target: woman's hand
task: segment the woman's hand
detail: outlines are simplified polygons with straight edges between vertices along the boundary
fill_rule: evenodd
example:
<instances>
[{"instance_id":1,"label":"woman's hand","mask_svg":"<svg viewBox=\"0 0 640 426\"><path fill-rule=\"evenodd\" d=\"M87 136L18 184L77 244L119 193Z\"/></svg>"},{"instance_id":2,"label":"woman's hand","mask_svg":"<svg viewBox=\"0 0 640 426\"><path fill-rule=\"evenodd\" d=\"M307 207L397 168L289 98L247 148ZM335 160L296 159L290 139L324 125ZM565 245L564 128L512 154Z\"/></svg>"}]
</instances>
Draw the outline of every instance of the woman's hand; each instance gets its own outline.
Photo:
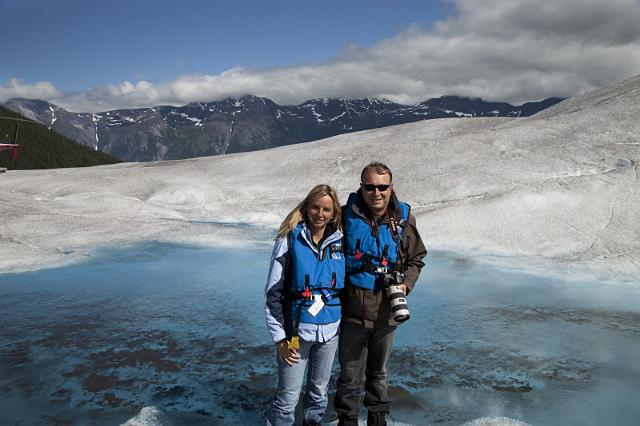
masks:
<instances>
[{"instance_id":1,"label":"woman's hand","mask_svg":"<svg viewBox=\"0 0 640 426\"><path fill-rule=\"evenodd\" d=\"M282 361L291 366L298 363L300 359L300 353L295 349L288 349L288 343L287 339L284 339L276 344L278 355Z\"/></svg>"}]
</instances>

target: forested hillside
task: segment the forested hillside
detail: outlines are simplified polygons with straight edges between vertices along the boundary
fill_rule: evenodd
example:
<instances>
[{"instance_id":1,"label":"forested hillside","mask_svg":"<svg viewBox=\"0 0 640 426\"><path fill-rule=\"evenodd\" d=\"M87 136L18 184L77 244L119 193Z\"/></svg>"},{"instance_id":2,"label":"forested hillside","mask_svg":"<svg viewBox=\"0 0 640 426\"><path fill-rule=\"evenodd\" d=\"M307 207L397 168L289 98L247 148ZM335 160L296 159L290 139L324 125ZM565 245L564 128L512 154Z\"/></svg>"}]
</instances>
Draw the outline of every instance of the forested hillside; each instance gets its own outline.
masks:
<instances>
[{"instance_id":1,"label":"forested hillside","mask_svg":"<svg viewBox=\"0 0 640 426\"><path fill-rule=\"evenodd\" d=\"M16 143L20 145L18 149L18 159L14 158L11 150L0 152L0 166L9 169L41 169L90 166L116 163L121 161L109 155L78 144L38 123L30 121L17 121L6 118L25 120L24 117L0 106L0 143Z\"/></svg>"}]
</instances>

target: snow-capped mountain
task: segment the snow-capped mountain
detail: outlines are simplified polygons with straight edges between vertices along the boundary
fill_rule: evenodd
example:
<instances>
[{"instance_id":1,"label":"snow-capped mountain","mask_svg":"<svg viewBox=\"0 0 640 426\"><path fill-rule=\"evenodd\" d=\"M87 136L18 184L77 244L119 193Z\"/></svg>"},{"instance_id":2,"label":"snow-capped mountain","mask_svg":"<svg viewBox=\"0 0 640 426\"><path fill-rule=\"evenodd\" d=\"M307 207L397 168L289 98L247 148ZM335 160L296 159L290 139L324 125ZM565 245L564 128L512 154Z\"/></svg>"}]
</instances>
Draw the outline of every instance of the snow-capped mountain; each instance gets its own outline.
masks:
<instances>
[{"instance_id":1,"label":"snow-capped mountain","mask_svg":"<svg viewBox=\"0 0 640 426\"><path fill-rule=\"evenodd\" d=\"M5 107L44 124L73 140L127 161L144 161L178 159L258 150L321 139L340 134L435 118L458 117L507 117L530 116L562 100L556 97L515 107L507 103L486 102L478 98L447 96L427 100L412 106L401 105L382 99L313 99L296 106L281 106L268 99L254 96L246 96L239 99L227 99L217 102L189 104L181 107L161 106L151 108L116 110L99 113L72 113L56 105L41 100L11 99L5 103Z\"/></svg>"}]
</instances>

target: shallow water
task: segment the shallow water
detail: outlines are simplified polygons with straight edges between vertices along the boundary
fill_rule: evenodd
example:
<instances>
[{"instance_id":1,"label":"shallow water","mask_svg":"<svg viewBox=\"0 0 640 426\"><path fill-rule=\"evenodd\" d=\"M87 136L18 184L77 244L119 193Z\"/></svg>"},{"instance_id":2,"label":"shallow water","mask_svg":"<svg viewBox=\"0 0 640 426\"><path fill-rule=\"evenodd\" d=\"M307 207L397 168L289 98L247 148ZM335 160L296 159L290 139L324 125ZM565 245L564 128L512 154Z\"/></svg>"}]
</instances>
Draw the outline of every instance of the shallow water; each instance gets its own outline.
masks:
<instances>
[{"instance_id":1,"label":"shallow water","mask_svg":"<svg viewBox=\"0 0 640 426\"><path fill-rule=\"evenodd\" d=\"M169 424L259 424L275 388L275 356L263 320L263 291L271 248L264 246L246 249L209 249L149 243L124 250L112 250L85 264L21 274L0 275L0 424L120 424L132 418L144 407L156 407ZM637 397L640 386L640 294L637 286L566 281L501 270L449 253L429 253L427 267L409 301L412 319L398 329L390 370L394 417L404 423L460 424L486 416L502 416L532 424L636 424L640 414Z\"/></svg>"}]
</instances>

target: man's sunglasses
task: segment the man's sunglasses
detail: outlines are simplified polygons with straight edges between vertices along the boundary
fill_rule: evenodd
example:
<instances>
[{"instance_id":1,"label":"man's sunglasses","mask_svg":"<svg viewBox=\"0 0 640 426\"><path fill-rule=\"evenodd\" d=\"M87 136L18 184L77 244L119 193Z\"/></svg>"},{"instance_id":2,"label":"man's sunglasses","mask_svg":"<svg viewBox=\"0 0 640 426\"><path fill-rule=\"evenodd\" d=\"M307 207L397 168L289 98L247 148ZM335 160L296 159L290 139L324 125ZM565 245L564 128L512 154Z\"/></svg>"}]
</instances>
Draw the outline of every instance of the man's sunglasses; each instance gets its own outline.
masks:
<instances>
[{"instance_id":1,"label":"man's sunglasses","mask_svg":"<svg viewBox=\"0 0 640 426\"><path fill-rule=\"evenodd\" d=\"M382 184L378 185L370 184L361 184L361 185L367 192L371 192L377 189L381 192L383 192L387 190L390 186L391 185Z\"/></svg>"}]
</instances>

